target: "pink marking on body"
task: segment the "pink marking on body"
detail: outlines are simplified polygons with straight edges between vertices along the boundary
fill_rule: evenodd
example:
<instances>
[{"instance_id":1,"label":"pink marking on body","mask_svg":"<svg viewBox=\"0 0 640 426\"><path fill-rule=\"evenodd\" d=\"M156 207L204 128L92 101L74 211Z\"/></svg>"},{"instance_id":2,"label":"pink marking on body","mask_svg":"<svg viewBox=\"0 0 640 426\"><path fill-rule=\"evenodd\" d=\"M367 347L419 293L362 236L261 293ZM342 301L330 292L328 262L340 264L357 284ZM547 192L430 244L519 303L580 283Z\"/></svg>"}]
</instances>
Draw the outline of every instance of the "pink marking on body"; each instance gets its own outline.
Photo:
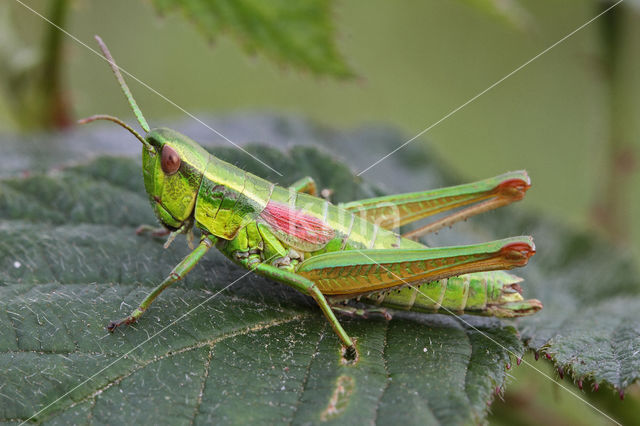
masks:
<instances>
[{"instance_id":1,"label":"pink marking on body","mask_svg":"<svg viewBox=\"0 0 640 426\"><path fill-rule=\"evenodd\" d=\"M335 231L322 220L300 210L298 210L286 204L270 201L261 214L262 219L273 228L281 231L293 237L309 243L323 245L329 242L335 235Z\"/></svg>"}]
</instances>

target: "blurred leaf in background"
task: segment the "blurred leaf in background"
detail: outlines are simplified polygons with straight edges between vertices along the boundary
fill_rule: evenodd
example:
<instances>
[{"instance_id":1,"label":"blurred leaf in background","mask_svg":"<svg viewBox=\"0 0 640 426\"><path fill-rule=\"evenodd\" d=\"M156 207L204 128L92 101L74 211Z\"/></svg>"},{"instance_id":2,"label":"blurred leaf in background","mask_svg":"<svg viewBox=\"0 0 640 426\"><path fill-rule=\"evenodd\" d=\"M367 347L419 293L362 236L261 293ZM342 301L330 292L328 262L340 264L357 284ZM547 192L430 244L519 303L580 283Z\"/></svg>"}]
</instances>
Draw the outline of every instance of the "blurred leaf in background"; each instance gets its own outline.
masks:
<instances>
[{"instance_id":1,"label":"blurred leaf in background","mask_svg":"<svg viewBox=\"0 0 640 426\"><path fill-rule=\"evenodd\" d=\"M292 2L285 0L270 1L252 0L151 0L160 14L179 11L192 21L207 38L213 41L222 34L228 33L238 41L249 54L264 53L281 64L295 67L301 70L307 70L317 75L326 75L339 78L354 77L353 73L336 47L333 0L305 0Z\"/></svg>"},{"instance_id":2,"label":"blurred leaf in background","mask_svg":"<svg viewBox=\"0 0 640 426\"><path fill-rule=\"evenodd\" d=\"M179 12L195 25L211 43L224 33L228 33L241 44L246 52L252 54L263 53L282 65L310 72L317 76L324 75L341 79L354 77L354 73L339 52L335 42L335 29L332 20L333 0L306 0L297 2L248 0L152 0L153 5L160 14ZM24 130L63 128L70 126L70 116L68 94L62 83L65 70L63 64L63 42L66 36L59 28L65 28L73 0L49 0L46 18L50 22L42 21L44 37L39 51L25 47L11 24L9 3L3 3L0 18L5 20L1 30L0 70L3 74L4 90L9 100L9 106L19 126Z\"/></svg>"}]
</instances>

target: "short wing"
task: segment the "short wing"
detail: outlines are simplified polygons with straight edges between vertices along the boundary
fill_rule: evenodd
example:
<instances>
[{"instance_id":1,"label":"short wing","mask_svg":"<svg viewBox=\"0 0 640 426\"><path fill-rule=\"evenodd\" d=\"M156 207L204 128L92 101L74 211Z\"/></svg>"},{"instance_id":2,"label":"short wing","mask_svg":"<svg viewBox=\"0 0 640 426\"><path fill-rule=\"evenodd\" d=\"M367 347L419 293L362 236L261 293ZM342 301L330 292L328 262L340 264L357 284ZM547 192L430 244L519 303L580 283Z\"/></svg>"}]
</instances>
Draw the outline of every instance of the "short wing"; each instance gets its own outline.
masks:
<instances>
[{"instance_id":1,"label":"short wing","mask_svg":"<svg viewBox=\"0 0 640 426\"><path fill-rule=\"evenodd\" d=\"M530 257L536 252L531 237L515 237L488 243L464 246L441 248L407 249L381 249L353 250L326 253L308 258L297 267L296 273L314 281L323 294L332 295L357 295L398 286L436 280L473 272L508 269L525 265Z\"/></svg>"}]
</instances>

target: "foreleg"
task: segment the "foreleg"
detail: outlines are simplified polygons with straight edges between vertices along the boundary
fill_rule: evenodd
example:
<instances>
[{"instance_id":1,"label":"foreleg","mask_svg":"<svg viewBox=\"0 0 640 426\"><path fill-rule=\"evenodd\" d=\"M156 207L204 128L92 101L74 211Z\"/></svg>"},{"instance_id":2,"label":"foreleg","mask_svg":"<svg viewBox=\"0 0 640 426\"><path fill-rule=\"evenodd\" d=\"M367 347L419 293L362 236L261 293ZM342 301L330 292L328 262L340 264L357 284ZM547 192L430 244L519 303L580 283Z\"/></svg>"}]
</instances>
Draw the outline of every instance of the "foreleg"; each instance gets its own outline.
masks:
<instances>
[{"instance_id":1,"label":"foreleg","mask_svg":"<svg viewBox=\"0 0 640 426\"><path fill-rule=\"evenodd\" d=\"M129 316L117 321L110 322L107 328L111 333L119 326L126 324L130 324L136 321L146 310L159 294L172 284L184 278L215 243L217 239L211 235L204 235L198 246L175 267L164 281L157 286L140 304Z\"/></svg>"}]
</instances>

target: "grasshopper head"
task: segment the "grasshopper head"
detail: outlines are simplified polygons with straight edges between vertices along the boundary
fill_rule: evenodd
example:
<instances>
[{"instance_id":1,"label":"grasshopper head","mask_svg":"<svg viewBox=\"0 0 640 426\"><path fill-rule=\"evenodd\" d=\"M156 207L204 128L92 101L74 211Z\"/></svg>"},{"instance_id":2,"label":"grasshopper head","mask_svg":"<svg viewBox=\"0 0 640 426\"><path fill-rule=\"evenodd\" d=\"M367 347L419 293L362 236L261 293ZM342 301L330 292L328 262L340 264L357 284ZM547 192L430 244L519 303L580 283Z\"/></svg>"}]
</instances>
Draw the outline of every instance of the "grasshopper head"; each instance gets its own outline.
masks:
<instances>
[{"instance_id":1,"label":"grasshopper head","mask_svg":"<svg viewBox=\"0 0 640 426\"><path fill-rule=\"evenodd\" d=\"M120 71L107 47L99 36L95 36L97 41L136 117L141 127L146 133L145 138L118 118L106 115L97 115L78 121L82 124L98 120L108 120L116 123L130 132L143 144L143 171L145 187L156 215L163 225L172 230L176 230L191 219L203 172L209 158L209 154L195 142L183 135L170 129L158 129L150 130L148 124L123 78Z\"/></svg>"},{"instance_id":2,"label":"grasshopper head","mask_svg":"<svg viewBox=\"0 0 640 426\"><path fill-rule=\"evenodd\" d=\"M170 129L162 128L150 130L145 139L149 145L143 147L142 162L145 188L148 194L155 213L159 220L168 228L174 230L180 227L191 218L202 177L209 155L200 145L183 135Z\"/></svg>"}]
</instances>

